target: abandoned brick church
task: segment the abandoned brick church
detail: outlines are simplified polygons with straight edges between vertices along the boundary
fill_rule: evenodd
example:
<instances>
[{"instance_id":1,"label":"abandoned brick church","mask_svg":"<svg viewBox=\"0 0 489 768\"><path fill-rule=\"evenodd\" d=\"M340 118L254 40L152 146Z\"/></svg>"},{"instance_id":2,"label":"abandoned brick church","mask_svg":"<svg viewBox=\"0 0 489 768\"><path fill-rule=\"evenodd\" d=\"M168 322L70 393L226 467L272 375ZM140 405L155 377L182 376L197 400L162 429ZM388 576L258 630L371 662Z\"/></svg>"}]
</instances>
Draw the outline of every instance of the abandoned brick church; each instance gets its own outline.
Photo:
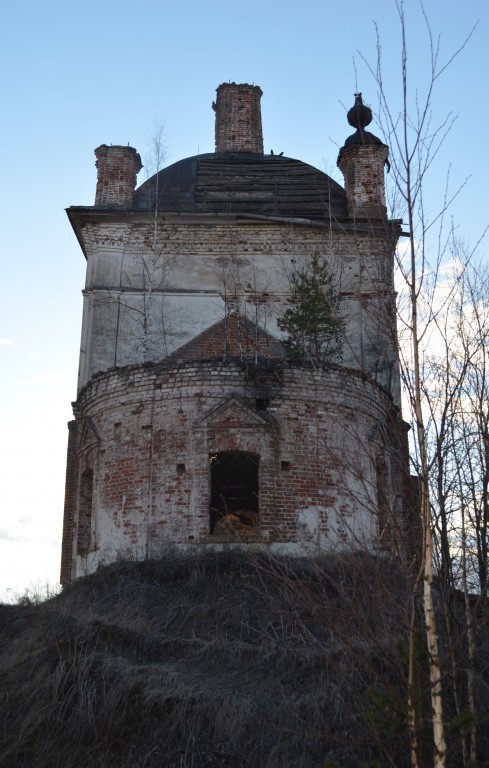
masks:
<instances>
[{"instance_id":1,"label":"abandoned brick church","mask_svg":"<svg viewBox=\"0 0 489 768\"><path fill-rule=\"evenodd\" d=\"M338 163L344 177L345 189L322 172L298 160L263 151L260 87L226 82L218 87L215 104L216 152L187 158L162 169L136 189L141 160L133 147L102 145L95 150L98 177L94 206L71 206L67 213L87 262L77 398L69 428L61 580L65 584L126 553L139 558L159 556L168 545L184 548L238 546L292 554L396 547L398 535L405 525L404 490L409 481L406 429L401 417L393 263L401 222L388 220L383 180L389 149L366 129L372 114L358 96L347 118L355 130L341 149ZM303 274L314 255L327 265L336 292L341 323L341 354L328 361L289 359L283 322L296 275Z\"/></svg>"}]
</instances>

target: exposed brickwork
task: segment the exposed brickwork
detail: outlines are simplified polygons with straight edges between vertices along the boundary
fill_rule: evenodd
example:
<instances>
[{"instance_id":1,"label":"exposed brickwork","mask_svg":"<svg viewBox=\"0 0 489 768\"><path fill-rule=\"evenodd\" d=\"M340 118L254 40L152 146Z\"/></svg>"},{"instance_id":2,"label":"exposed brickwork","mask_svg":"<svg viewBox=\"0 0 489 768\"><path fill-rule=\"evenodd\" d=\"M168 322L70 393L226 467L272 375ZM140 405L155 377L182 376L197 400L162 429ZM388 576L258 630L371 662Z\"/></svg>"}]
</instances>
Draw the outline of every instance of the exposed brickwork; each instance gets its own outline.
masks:
<instances>
[{"instance_id":1,"label":"exposed brickwork","mask_svg":"<svg viewBox=\"0 0 489 768\"><path fill-rule=\"evenodd\" d=\"M224 83L217 88L216 102L212 105L216 113L215 134L216 152L246 152L263 154L263 141L260 100L263 93L259 87L246 84Z\"/></svg>"},{"instance_id":2,"label":"exposed brickwork","mask_svg":"<svg viewBox=\"0 0 489 768\"><path fill-rule=\"evenodd\" d=\"M72 578L73 556L73 548L76 529L75 525L78 512L78 481L79 477L78 464L78 425L76 421L70 421L68 425L69 432L68 437L67 463L65 487L65 496L63 526L62 549L60 583L65 584L70 582Z\"/></svg>"},{"instance_id":3,"label":"exposed brickwork","mask_svg":"<svg viewBox=\"0 0 489 768\"><path fill-rule=\"evenodd\" d=\"M170 355L168 360L182 362L220 358L224 359L234 357L246 359L258 356L262 358L277 359L284 357L284 348L280 342L247 318L233 310L221 321L215 324Z\"/></svg>"},{"instance_id":4,"label":"exposed brickwork","mask_svg":"<svg viewBox=\"0 0 489 768\"><path fill-rule=\"evenodd\" d=\"M156 554L166 544L216 543L222 539L210 535L210 455L227 451L240 451L259 456L259 524L251 539L258 544L293 544L303 549L374 546L380 532L377 515L379 455L383 462L383 529L387 515L399 510L399 438L394 427L398 422L388 397L372 381L336 366L320 372L284 365L245 365L212 362L171 367L167 366L135 367L98 376L81 392L78 404L80 424L89 413L100 440L95 450L93 440L79 446L81 479L89 464L95 467L93 482L94 526L88 554L76 557L78 576L127 548L137 555Z\"/></svg>"},{"instance_id":5,"label":"exposed brickwork","mask_svg":"<svg viewBox=\"0 0 489 768\"><path fill-rule=\"evenodd\" d=\"M77 538L77 554L84 554L90 549L92 530L93 479L93 470L88 469L81 474L79 486L78 513Z\"/></svg>"},{"instance_id":6,"label":"exposed brickwork","mask_svg":"<svg viewBox=\"0 0 489 768\"><path fill-rule=\"evenodd\" d=\"M140 156L133 147L125 146L113 146L101 145L95 151L97 172L97 180L95 202L95 206L110 208L131 208L132 206L137 174L142 167Z\"/></svg>"},{"instance_id":7,"label":"exposed brickwork","mask_svg":"<svg viewBox=\"0 0 489 768\"><path fill-rule=\"evenodd\" d=\"M385 195L384 167L388 156L388 147L382 144L370 144L368 145L352 145L342 149L339 165L345 179L345 190L347 194L348 212L351 217L367 218L385 218L387 214Z\"/></svg>"}]
</instances>

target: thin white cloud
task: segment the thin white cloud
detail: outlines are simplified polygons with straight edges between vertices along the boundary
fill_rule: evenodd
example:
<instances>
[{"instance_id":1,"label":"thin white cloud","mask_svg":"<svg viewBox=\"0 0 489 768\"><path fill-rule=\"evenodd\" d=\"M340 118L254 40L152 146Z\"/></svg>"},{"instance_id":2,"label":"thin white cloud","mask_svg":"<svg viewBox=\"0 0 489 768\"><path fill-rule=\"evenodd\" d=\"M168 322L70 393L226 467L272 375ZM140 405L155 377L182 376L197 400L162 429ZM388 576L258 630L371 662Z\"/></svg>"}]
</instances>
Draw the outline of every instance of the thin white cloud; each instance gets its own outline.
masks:
<instances>
[{"instance_id":1,"label":"thin white cloud","mask_svg":"<svg viewBox=\"0 0 489 768\"><path fill-rule=\"evenodd\" d=\"M12 531L8 531L4 529L0 529L0 540L7 541L19 542L28 540L28 537L24 535L24 536L16 534Z\"/></svg>"},{"instance_id":2,"label":"thin white cloud","mask_svg":"<svg viewBox=\"0 0 489 768\"><path fill-rule=\"evenodd\" d=\"M61 547L61 542L60 537L45 535L35 530L22 532L18 529L8 530L4 528L0 530L0 541L14 542L21 543L40 544L50 546L57 548Z\"/></svg>"},{"instance_id":3,"label":"thin white cloud","mask_svg":"<svg viewBox=\"0 0 489 768\"><path fill-rule=\"evenodd\" d=\"M11 348L14 349L20 349L19 345L10 339L4 338L5 337L0 337L0 345L6 346Z\"/></svg>"}]
</instances>

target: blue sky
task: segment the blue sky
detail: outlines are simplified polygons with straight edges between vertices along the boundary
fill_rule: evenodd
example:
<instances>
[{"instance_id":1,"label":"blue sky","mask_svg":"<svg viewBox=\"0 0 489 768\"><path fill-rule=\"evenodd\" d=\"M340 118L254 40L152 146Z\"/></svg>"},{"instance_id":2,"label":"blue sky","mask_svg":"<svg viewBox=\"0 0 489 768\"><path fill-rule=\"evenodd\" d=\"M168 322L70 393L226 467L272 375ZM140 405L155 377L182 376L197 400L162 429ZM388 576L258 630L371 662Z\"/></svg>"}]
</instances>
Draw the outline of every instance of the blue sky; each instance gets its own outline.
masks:
<instances>
[{"instance_id":1,"label":"blue sky","mask_svg":"<svg viewBox=\"0 0 489 768\"><path fill-rule=\"evenodd\" d=\"M0 250L1 267L0 336L0 467L2 492L0 506L0 599L57 581L59 569L67 429L75 396L85 262L63 209L71 205L93 205L96 174L92 149L103 143L132 144L145 158L157 123L165 125L168 163L200 152L213 151L215 88L224 81L256 83L263 89L262 110L265 147L305 161L334 174L337 150L351 131L344 116L358 88L375 111L377 91L359 52L376 66L375 21L380 33L386 85L394 110L400 102L400 29L394 0L352 0L348 3L268 1L233 4L224 1L192 2L86 0L82 5L50 0L20 2L5 5L1 13L3 37L0 53L2 116L1 166L2 170ZM441 35L441 61L449 57L478 21L473 37L436 87L433 102L434 122L452 112L458 117L435 166L427 197L428 208L437 210L449 165L454 188L470 176L469 182L453 206L452 215L462 238L475 243L489 222L486 187L489 174L485 72L489 34L488 0L426 0L425 7L435 37ZM407 0L408 71L413 90L427 86L428 42L416 0Z\"/></svg>"}]
</instances>

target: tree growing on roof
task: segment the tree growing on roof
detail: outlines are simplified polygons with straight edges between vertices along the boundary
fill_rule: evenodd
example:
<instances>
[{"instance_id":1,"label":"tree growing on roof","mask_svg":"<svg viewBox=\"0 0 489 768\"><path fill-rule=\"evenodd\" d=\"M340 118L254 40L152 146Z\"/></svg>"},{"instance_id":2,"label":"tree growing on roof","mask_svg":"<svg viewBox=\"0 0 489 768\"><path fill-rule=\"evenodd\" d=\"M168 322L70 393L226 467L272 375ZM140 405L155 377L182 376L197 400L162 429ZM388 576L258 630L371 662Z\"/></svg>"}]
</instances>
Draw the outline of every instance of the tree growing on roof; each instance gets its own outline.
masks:
<instances>
[{"instance_id":1,"label":"tree growing on roof","mask_svg":"<svg viewBox=\"0 0 489 768\"><path fill-rule=\"evenodd\" d=\"M291 294L287 301L289 305L284 314L278 321L279 328L288 335L283 344L289 359L296 361L306 360L317 366L327 362L341 359L343 324L339 311L339 297L326 261L316 251L307 264L295 270L290 276L291 286Z\"/></svg>"}]
</instances>

